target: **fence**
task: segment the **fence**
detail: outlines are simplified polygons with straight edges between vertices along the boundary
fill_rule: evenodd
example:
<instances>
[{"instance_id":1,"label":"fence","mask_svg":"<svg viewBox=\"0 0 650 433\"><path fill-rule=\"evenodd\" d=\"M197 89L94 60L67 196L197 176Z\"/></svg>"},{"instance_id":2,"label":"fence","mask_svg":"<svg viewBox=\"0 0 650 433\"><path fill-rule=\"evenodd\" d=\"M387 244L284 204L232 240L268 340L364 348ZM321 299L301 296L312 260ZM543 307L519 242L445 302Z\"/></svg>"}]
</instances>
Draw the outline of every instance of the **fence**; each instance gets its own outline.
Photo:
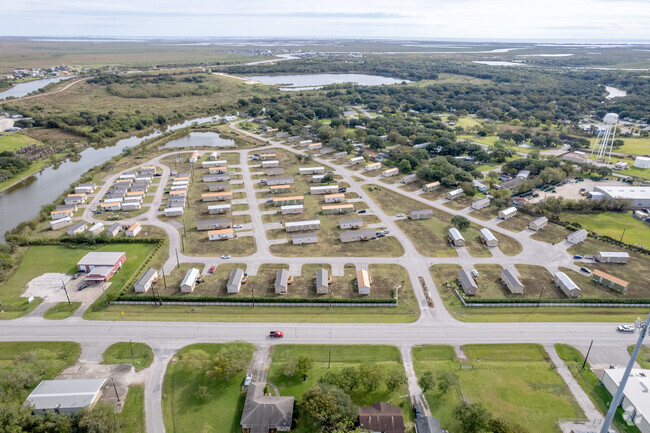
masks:
<instances>
[{"instance_id":1,"label":"fence","mask_svg":"<svg viewBox=\"0 0 650 433\"><path fill-rule=\"evenodd\" d=\"M330 304L326 302L318 303L302 303L280 302L271 303L269 302L252 302L248 301L244 302L203 302L181 301L168 301L164 302L144 301L111 301L110 305L169 305L192 306L252 306L289 307L329 307ZM396 303L336 303L331 304L332 307L397 307Z\"/></svg>"}]
</instances>

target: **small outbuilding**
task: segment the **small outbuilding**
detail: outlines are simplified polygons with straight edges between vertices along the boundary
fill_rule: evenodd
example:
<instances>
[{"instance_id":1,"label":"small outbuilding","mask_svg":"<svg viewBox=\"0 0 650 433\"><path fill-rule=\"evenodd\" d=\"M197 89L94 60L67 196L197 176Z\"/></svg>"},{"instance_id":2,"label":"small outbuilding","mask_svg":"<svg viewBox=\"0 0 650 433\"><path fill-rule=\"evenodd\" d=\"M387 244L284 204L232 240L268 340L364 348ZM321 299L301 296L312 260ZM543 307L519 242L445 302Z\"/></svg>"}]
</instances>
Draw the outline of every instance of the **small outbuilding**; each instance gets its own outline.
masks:
<instances>
[{"instance_id":1,"label":"small outbuilding","mask_svg":"<svg viewBox=\"0 0 650 433\"><path fill-rule=\"evenodd\" d=\"M146 293L152 285L154 281L158 278L158 271L154 268L149 268L136 282L134 285L134 291L138 293Z\"/></svg>"}]
</instances>

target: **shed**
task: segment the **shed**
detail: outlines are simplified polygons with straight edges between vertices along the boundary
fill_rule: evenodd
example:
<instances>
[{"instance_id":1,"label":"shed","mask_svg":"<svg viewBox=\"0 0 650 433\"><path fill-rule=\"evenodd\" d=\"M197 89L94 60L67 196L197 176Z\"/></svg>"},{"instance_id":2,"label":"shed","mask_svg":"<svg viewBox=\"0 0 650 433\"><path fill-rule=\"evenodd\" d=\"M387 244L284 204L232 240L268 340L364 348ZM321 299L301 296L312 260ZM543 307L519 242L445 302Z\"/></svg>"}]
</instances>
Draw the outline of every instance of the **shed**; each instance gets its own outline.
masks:
<instances>
[{"instance_id":1,"label":"shed","mask_svg":"<svg viewBox=\"0 0 650 433\"><path fill-rule=\"evenodd\" d=\"M244 270L237 268L232 271L227 284L227 293L238 293L240 289L244 274Z\"/></svg>"},{"instance_id":2,"label":"shed","mask_svg":"<svg viewBox=\"0 0 650 433\"><path fill-rule=\"evenodd\" d=\"M316 274L316 286L317 294L327 294L329 290L329 280L328 271L325 269L319 269Z\"/></svg>"},{"instance_id":3,"label":"shed","mask_svg":"<svg viewBox=\"0 0 650 433\"><path fill-rule=\"evenodd\" d=\"M358 293L362 295L366 295L370 294L371 282L370 278L367 270L361 269L356 272L356 280L358 289Z\"/></svg>"},{"instance_id":4,"label":"shed","mask_svg":"<svg viewBox=\"0 0 650 433\"><path fill-rule=\"evenodd\" d=\"M529 223L528 228L532 230L536 231L540 230L546 226L548 222L548 218L544 216L535 219Z\"/></svg>"},{"instance_id":5,"label":"shed","mask_svg":"<svg viewBox=\"0 0 650 433\"><path fill-rule=\"evenodd\" d=\"M458 247L463 247L465 244L465 240L457 228L453 227L449 229L448 233L448 237L449 241L453 246Z\"/></svg>"},{"instance_id":6,"label":"shed","mask_svg":"<svg viewBox=\"0 0 650 433\"><path fill-rule=\"evenodd\" d=\"M570 234L566 238L568 242L572 244L576 244L584 241L588 236L588 231L584 229L580 229Z\"/></svg>"},{"instance_id":7,"label":"shed","mask_svg":"<svg viewBox=\"0 0 650 433\"><path fill-rule=\"evenodd\" d=\"M575 284L571 278L567 276L564 272L556 272L554 275L554 279L556 286L562 290L567 297L572 298L578 297L580 295L581 289Z\"/></svg>"},{"instance_id":8,"label":"shed","mask_svg":"<svg viewBox=\"0 0 650 433\"><path fill-rule=\"evenodd\" d=\"M286 294L288 289L288 282L289 274L288 270L284 269L277 270L274 286L276 294Z\"/></svg>"},{"instance_id":9,"label":"shed","mask_svg":"<svg viewBox=\"0 0 650 433\"><path fill-rule=\"evenodd\" d=\"M509 207L498 212L498 218L505 220L514 217L518 210L514 207Z\"/></svg>"},{"instance_id":10,"label":"shed","mask_svg":"<svg viewBox=\"0 0 650 433\"><path fill-rule=\"evenodd\" d=\"M480 231L480 238L481 240L486 246L491 247L496 247L498 244L498 239L494 236L490 230L486 228L482 228Z\"/></svg>"},{"instance_id":11,"label":"shed","mask_svg":"<svg viewBox=\"0 0 650 433\"><path fill-rule=\"evenodd\" d=\"M198 279L200 275L200 271L196 268L190 268L187 272L181 283L180 288L182 293L192 293L196 285Z\"/></svg>"},{"instance_id":12,"label":"shed","mask_svg":"<svg viewBox=\"0 0 650 433\"><path fill-rule=\"evenodd\" d=\"M93 406L99 399L106 379L67 379L65 380L43 380L39 384L30 394L27 398L25 403L32 407L34 413L40 414L51 411L59 413L74 414L79 412L84 408Z\"/></svg>"},{"instance_id":13,"label":"shed","mask_svg":"<svg viewBox=\"0 0 650 433\"><path fill-rule=\"evenodd\" d=\"M598 262L607 263L613 263L624 264L628 262L631 256L626 252L598 252L595 257Z\"/></svg>"},{"instance_id":14,"label":"shed","mask_svg":"<svg viewBox=\"0 0 650 433\"><path fill-rule=\"evenodd\" d=\"M134 291L138 293L146 293L152 285L154 280L158 279L158 274L156 268L149 268L136 282L134 285Z\"/></svg>"},{"instance_id":15,"label":"shed","mask_svg":"<svg viewBox=\"0 0 650 433\"><path fill-rule=\"evenodd\" d=\"M501 273L501 277L503 284L507 286L511 293L515 294L519 294L523 293L524 286L516 276L508 269L503 269Z\"/></svg>"},{"instance_id":16,"label":"shed","mask_svg":"<svg viewBox=\"0 0 650 433\"><path fill-rule=\"evenodd\" d=\"M465 294L470 295L475 295L478 288L476 283L474 279L470 273L463 269L461 269L458 274L458 278L462 288Z\"/></svg>"}]
</instances>

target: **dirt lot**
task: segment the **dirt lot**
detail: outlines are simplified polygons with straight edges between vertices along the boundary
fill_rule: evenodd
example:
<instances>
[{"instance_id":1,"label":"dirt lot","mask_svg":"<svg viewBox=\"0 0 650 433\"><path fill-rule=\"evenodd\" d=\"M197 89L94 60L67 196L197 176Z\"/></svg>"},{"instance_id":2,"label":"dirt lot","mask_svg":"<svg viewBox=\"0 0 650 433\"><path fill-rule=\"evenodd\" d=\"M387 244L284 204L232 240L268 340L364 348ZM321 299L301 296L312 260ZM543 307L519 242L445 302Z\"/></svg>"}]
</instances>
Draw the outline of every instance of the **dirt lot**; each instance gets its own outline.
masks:
<instances>
[{"instance_id":1,"label":"dirt lot","mask_svg":"<svg viewBox=\"0 0 650 433\"><path fill-rule=\"evenodd\" d=\"M586 178L585 180L577 183L573 181L557 188L556 189L556 194L543 192L536 189L533 191L539 194L539 197L532 199L533 203L541 201L546 197L562 197L566 199L581 199L586 198L579 194L580 189L585 188L588 192L593 191L594 186L600 186L621 185L621 182L611 181L600 181L596 182Z\"/></svg>"}]
</instances>

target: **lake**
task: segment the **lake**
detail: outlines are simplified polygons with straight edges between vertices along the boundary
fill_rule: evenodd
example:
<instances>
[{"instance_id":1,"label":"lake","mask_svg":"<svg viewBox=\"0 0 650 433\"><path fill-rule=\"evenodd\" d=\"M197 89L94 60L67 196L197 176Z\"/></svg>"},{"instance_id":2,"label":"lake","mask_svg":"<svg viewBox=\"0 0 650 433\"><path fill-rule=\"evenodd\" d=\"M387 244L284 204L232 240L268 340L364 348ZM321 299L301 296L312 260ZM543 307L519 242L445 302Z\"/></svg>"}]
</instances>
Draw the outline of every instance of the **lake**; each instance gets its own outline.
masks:
<instances>
[{"instance_id":1,"label":"lake","mask_svg":"<svg viewBox=\"0 0 650 433\"><path fill-rule=\"evenodd\" d=\"M171 141L160 147L161 149L172 148L214 147L233 147L236 145L234 140L221 138L219 134L215 132L191 132L191 133L183 137Z\"/></svg>"},{"instance_id":2,"label":"lake","mask_svg":"<svg viewBox=\"0 0 650 433\"><path fill-rule=\"evenodd\" d=\"M141 137L135 136L120 140L111 146L92 148L87 148L74 157L44 169L0 193L0 242L4 242L4 233L12 229L22 222L31 219L39 213L42 206L50 203L65 191L72 183L77 181L86 171L109 160L122 152L124 148L136 146L145 140L161 135L165 132L180 129L195 123L203 123L213 120L209 117L193 119L174 125L170 125L163 129Z\"/></svg>"},{"instance_id":3,"label":"lake","mask_svg":"<svg viewBox=\"0 0 650 433\"><path fill-rule=\"evenodd\" d=\"M608 93L609 94L605 97L609 99L617 97L625 97L627 94L625 90L618 89L614 87L606 86L605 87L605 88Z\"/></svg>"},{"instance_id":4,"label":"lake","mask_svg":"<svg viewBox=\"0 0 650 433\"><path fill-rule=\"evenodd\" d=\"M67 76L65 77L56 77L44 79L25 82L14 85L11 89L1 92L0 93L0 100L3 100L9 97L16 97L16 98L25 96L44 87L49 84L73 78L75 78Z\"/></svg>"},{"instance_id":5,"label":"lake","mask_svg":"<svg viewBox=\"0 0 650 433\"><path fill-rule=\"evenodd\" d=\"M514 62L502 61L473 61L473 63L475 63L493 66L527 66L526 64Z\"/></svg>"},{"instance_id":6,"label":"lake","mask_svg":"<svg viewBox=\"0 0 650 433\"><path fill-rule=\"evenodd\" d=\"M274 85L282 85L281 90L289 91L304 90L312 90L331 84L350 83L354 83L365 86L385 85L398 84L406 80L374 75L360 74L297 74L293 75L270 75L250 76L242 77L247 79L261 82L265 84Z\"/></svg>"}]
</instances>

